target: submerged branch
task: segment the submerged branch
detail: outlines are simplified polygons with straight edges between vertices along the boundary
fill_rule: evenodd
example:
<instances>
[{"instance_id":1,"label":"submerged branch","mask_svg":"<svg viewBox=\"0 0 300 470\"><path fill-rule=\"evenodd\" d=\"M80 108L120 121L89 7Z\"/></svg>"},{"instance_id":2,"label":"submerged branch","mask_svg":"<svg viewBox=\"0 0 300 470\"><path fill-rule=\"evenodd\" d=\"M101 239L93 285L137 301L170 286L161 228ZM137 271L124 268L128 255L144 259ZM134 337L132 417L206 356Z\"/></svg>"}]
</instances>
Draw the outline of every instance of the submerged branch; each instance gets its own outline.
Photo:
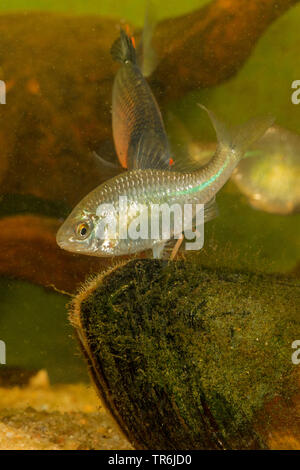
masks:
<instances>
[{"instance_id":1,"label":"submerged branch","mask_svg":"<svg viewBox=\"0 0 300 470\"><path fill-rule=\"evenodd\" d=\"M69 17L54 14L30 13L25 18L23 14L0 15L0 40L1 62L0 79L5 81L7 88L7 106L0 106L0 138L1 148L0 171L1 193L15 193L30 194L50 200L62 201L71 207L96 186L115 173L110 169L101 167L90 151L95 151L106 159L115 159L113 148L107 143L112 140L111 121L111 104L112 84L118 66L110 57L110 48L118 33L116 21L99 17ZM178 18L163 21L158 26L153 41L160 60L159 64L152 77L152 84L157 98L161 105L168 100L181 97L187 92L203 87L215 86L236 73L248 57L258 39L273 21L299 0L215 0L201 9Z\"/></svg>"}]
</instances>

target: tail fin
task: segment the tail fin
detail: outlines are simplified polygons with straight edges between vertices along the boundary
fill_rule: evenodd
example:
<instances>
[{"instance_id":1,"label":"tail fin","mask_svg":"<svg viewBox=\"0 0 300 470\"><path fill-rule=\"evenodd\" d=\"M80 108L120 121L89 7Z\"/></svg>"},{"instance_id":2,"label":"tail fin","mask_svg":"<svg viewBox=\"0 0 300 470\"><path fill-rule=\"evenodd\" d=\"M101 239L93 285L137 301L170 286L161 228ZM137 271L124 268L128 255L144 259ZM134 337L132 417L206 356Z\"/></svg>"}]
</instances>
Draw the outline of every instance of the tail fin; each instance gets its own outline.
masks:
<instances>
[{"instance_id":1,"label":"tail fin","mask_svg":"<svg viewBox=\"0 0 300 470\"><path fill-rule=\"evenodd\" d=\"M251 119L244 124L236 127L232 130L229 130L223 123L219 121L213 113L202 105L198 103L198 106L205 110L209 116L215 129L219 145L227 146L234 151L238 160L242 159L246 156L245 154L249 147L263 136L267 130L274 122L274 118L271 116L264 116Z\"/></svg>"},{"instance_id":2,"label":"tail fin","mask_svg":"<svg viewBox=\"0 0 300 470\"><path fill-rule=\"evenodd\" d=\"M120 36L113 44L111 48L111 54L114 60L122 63L126 63L130 62L134 64L136 63L136 53L135 49L131 40L122 28L120 31Z\"/></svg>"}]
</instances>

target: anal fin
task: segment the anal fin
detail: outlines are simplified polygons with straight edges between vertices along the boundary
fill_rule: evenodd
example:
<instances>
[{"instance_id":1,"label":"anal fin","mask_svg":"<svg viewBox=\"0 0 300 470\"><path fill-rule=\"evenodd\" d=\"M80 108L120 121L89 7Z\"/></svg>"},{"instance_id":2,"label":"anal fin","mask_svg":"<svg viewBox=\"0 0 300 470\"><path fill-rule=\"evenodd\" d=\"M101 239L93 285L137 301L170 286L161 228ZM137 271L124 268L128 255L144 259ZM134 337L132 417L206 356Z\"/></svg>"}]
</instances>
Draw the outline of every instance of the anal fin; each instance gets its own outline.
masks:
<instances>
[{"instance_id":1,"label":"anal fin","mask_svg":"<svg viewBox=\"0 0 300 470\"><path fill-rule=\"evenodd\" d=\"M216 201L216 197L214 196L213 198L204 205L204 223L205 223L216 218L219 214L218 206Z\"/></svg>"}]
</instances>

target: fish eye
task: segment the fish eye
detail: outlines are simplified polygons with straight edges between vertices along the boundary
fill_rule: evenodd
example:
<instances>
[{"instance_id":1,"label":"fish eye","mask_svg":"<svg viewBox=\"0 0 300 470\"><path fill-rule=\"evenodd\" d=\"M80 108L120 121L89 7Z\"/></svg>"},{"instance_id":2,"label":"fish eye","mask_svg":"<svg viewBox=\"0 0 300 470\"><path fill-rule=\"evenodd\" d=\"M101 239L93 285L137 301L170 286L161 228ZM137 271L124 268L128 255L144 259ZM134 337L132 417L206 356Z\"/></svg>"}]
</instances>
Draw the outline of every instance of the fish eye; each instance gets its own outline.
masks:
<instances>
[{"instance_id":1,"label":"fish eye","mask_svg":"<svg viewBox=\"0 0 300 470\"><path fill-rule=\"evenodd\" d=\"M82 240L84 240L89 235L91 228L90 230L90 225L86 222L82 222L78 224L76 228L76 235Z\"/></svg>"}]
</instances>

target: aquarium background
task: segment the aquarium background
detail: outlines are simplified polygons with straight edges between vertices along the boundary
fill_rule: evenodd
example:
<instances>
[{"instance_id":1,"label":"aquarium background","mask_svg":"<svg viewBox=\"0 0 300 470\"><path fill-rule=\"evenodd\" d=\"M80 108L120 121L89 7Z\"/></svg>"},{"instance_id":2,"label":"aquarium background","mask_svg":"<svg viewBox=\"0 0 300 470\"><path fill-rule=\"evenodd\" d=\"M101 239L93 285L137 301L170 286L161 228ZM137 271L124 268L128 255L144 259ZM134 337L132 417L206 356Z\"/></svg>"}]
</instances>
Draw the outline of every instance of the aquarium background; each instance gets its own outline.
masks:
<instances>
[{"instance_id":1,"label":"aquarium background","mask_svg":"<svg viewBox=\"0 0 300 470\"><path fill-rule=\"evenodd\" d=\"M48 11L71 14L72 15L83 15L94 14L112 17L117 19L124 18L128 21L140 27L143 25L146 1L142 0L126 0L122 1L114 0L89 0L85 1L81 0L58 1L32 0L28 1L16 0L11 1L3 1L1 5L1 11ZM166 18L178 16L187 13L208 3L210 0L190 0L186 2L175 1L161 2L157 0L153 0L152 4L155 8L156 17L159 20Z\"/></svg>"},{"instance_id":2,"label":"aquarium background","mask_svg":"<svg viewBox=\"0 0 300 470\"><path fill-rule=\"evenodd\" d=\"M21 251L9 251L6 232L8 226L17 231L17 224L12 225L12 217L32 215L36 217L49 217L54 220L52 230L59 225L72 207L71 201L76 202L79 187L72 187L72 175L66 175L69 196L47 196L24 191L17 191L17 184L11 192L5 185L5 171L0 192L0 223L7 253L12 252L11 259L3 256L0 283L0 338L7 344L7 366L0 366L0 374L4 367L35 371L46 369L52 384L59 383L89 382L86 367L74 337L73 330L68 321L67 306L71 298L59 290L73 293L72 278L83 280L99 267L95 261L82 260L82 264L72 261L57 263L57 285L38 270L54 270L50 263L44 262L45 253L56 249L51 241L40 251L32 251L31 262L19 270L16 266L22 262L17 256ZM276 123L300 134L300 105L296 106L291 103L291 82L300 78L299 59L300 41L299 30L300 6L295 5L268 28L261 36L247 60L233 76L219 85L195 90L178 99L165 101L158 95L167 129L174 146L178 144L177 122L181 120L189 131L192 138L198 141L214 141L214 132L208 119L195 105L199 102L205 104L227 123L238 124L257 114L273 114L276 118ZM200 264L277 273L295 273L299 265L300 253L299 235L300 225L300 216L296 214L285 216L264 213L250 207L245 197L237 189L233 182L229 181L217 197L221 216L207 225L205 229L205 248L197 255ZM60 16L101 16L114 19L116 30L120 19L138 28L142 28L146 1L139 0L47 1L1 1L0 14L23 14L24 25L32 12L48 12ZM158 20L183 15L207 4L210 0L164 1L155 0ZM97 102L82 103L83 117L90 112L97 113ZM32 140L20 131L18 145L20 150ZM7 91L7 104L1 108L1 120L5 118L6 108L10 107L10 90ZM111 81L107 85L107 113L110 113L111 93ZM7 138L14 133L14 123L12 119L5 128ZM38 27L31 36L32 48L40 39ZM1 68L1 55L0 51L0 78L6 81L14 78L5 76L6 70ZM70 78L67 63L65 89ZM15 162L13 170L18 181L18 166ZM55 259L64 257L57 248ZM23 62L15 67L31 67ZM86 148L87 156L93 148ZM8 152L7 167L11 163ZM21 106L30 106L30 101Z\"/></svg>"}]
</instances>

